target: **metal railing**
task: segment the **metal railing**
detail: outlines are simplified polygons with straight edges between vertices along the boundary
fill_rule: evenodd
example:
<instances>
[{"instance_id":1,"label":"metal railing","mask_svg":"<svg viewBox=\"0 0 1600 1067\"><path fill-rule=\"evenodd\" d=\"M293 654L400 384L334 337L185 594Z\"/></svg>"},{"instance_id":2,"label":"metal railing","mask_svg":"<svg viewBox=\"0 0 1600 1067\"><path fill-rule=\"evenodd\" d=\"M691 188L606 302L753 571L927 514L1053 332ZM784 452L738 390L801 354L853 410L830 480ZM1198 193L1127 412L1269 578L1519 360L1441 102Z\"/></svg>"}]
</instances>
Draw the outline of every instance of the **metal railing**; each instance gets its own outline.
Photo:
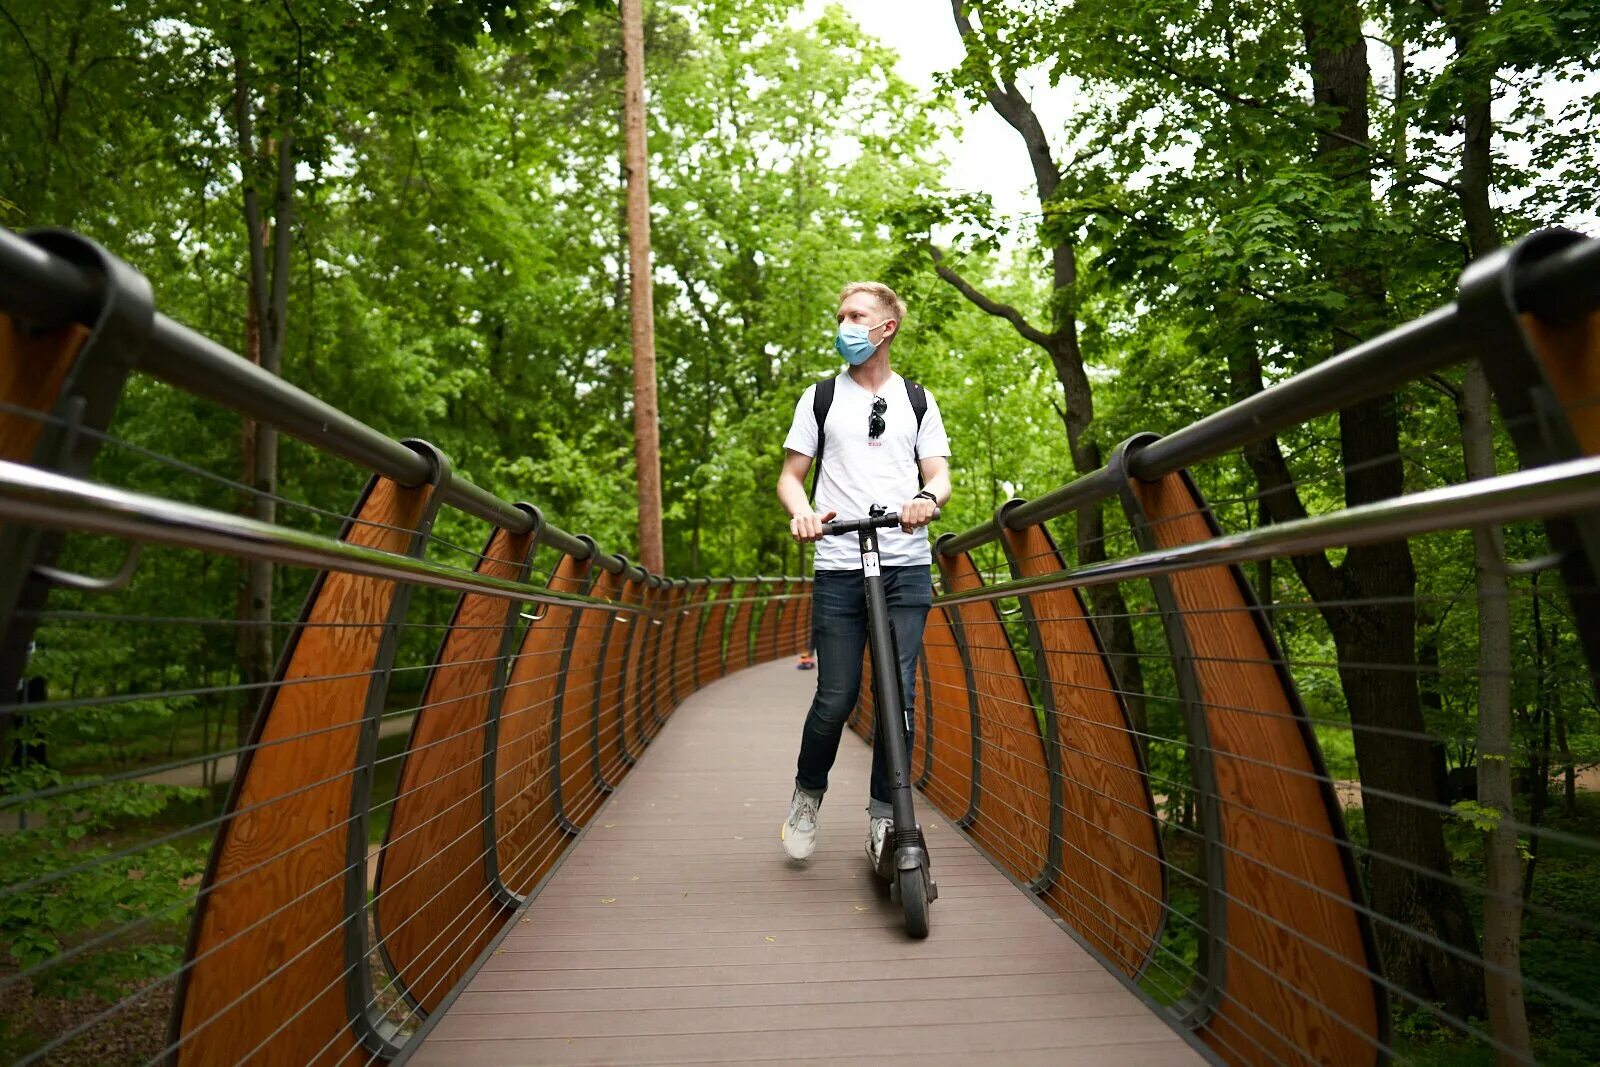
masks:
<instances>
[{"instance_id":1,"label":"metal railing","mask_svg":"<svg viewBox=\"0 0 1600 1067\"><path fill-rule=\"evenodd\" d=\"M1468 269L1459 300L1164 437L1141 434L1117 449L1110 463L1034 500L1011 500L988 522L937 541L943 588L928 624L914 757L924 794L1113 970L1228 1063L1377 1063L1487 1053L1502 1061L1583 1062L1600 1038L1600 926L1568 882L1600 874L1600 796L1584 774L1585 754L1550 739L1553 718L1592 738L1600 644L1595 575L1599 561L1600 243L1549 230ZM1302 424L1408 388L1453 392L1435 372L1474 361L1485 369L1504 425L1496 437L1524 470L1454 485L1443 472L1463 468L1461 435L1422 455L1399 451L1362 460L1400 470L1417 491L1260 526L1264 496L1341 482L1355 471L1336 459L1253 491L1235 456ZM1448 591L1416 578L1379 589L1362 586L1354 557L1380 550L1409 572L1415 557L1452 574ZM1477 661L1479 613L1507 603L1518 641L1501 663ZM1491 565L1509 587L1474 590L1473 532L1487 528L1518 557ZM1507 811L1478 796L1473 765L1503 772L1513 761L1522 780ZM1104 507L1109 532L1090 558L1070 565L1075 516ZM1396 647L1375 649L1361 628L1400 633ZM1479 689L1510 688L1479 717ZM1202 485L1229 487L1225 502L1208 504ZM870 738L870 705L855 723ZM1501 716L1498 742L1485 723Z\"/></svg>"},{"instance_id":2,"label":"metal railing","mask_svg":"<svg viewBox=\"0 0 1600 1067\"><path fill-rule=\"evenodd\" d=\"M1102 469L937 543L942 591L930 616L919 675L913 767L924 796L1148 1004L1228 1063L1359 1063L1477 1055L1579 1062L1600 1038L1600 924L1577 888L1600 872L1600 792L1585 789L1583 737L1595 736L1600 478L1600 244L1549 231L1473 267L1456 302L1170 435L1134 437ZM87 970L107 975L97 1006L23 1051L24 1061L80 1055L109 1030L146 1060L343 1062L393 1058L440 1012L683 699L714 678L809 644L809 586L796 579L658 577L454 476L437 449L393 441L156 314L137 274L76 237L0 234L0 518L0 693L21 678L28 701L13 704L4 843L15 860L0 892L0 933L13 955L0 987L38 1001ZM244 486L217 487L185 463L141 452L108 430L128 372L144 372L273 426L372 473L348 516L286 504L284 520L265 524L231 513ZM1494 432L1523 470L1466 482L1457 438L1365 461L1404 469L1410 493L1344 507L1333 503L1350 468L1312 448L1285 461L1291 481L1258 488L1234 454L1358 403L1450 384L1431 375L1474 361L1487 371L1504 426ZM1503 664L1479 662L1479 617L1495 594L1477 592L1471 531L1499 529L1515 644ZM272 562L303 613L263 624L217 611L235 580L226 558ZM233 665L235 634L267 624L281 659L270 680L245 683ZM1323 513L1260 526L1263 497L1319 487ZM1505 680L1511 744L1484 731L1480 689ZM1472 792L1512 764L1523 782L1504 811ZM1102 508L1105 541L1081 559L1073 517ZM50 925L53 906L111 900L80 925ZM1356 579L1376 558L1411 578L1369 589ZM466 515L490 523L481 552L461 550ZM1502 1010L1512 994L1527 1004L1531 1045ZM1508 906L1520 912L1521 957L1502 940ZM853 725L871 737L870 680ZM107 745L167 739L118 756Z\"/></svg>"},{"instance_id":3,"label":"metal railing","mask_svg":"<svg viewBox=\"0 0 1600 1067\"><path fill-rule=\"evenodd\" d=\"M0 892L0 937L14 965L0 971L0 996L24 1005L49 1004L55 990L89 991L66 1022L29 1034L27 1017L5 1020L22 1062L75 1061L110 1042L136 1060L345 1062L390 1057L466 977L686 696L726 672L802 648L810 585L794 578L687 580L652 574L552 524L535 506L503 501L452 472L447 457L422 441L397 442L153 311L148 285L124 264L72 234L0 234L0 694L0 748L9 758L0 803L7 874ZM149 375L302 440L371 474L349 514L280 497L281 521L260 522L229 510L256 490L116 436L112 416L131 371ZM228 559L276 564L281 602L304 597L300 616L262 620L230 612ZM278 665L269 678L249 682L235 666L234 634L267 626ZM153 661L110 671L93 661L97 643L140 650ZM86 575L117 555L104 539L132 546L109 580ZM193 590L182 611L151 610L174 588ZM473 524L489 523L481 551L460 548ZM94 731L132 751L107 756Z\"/></svg>"}]
</instances>

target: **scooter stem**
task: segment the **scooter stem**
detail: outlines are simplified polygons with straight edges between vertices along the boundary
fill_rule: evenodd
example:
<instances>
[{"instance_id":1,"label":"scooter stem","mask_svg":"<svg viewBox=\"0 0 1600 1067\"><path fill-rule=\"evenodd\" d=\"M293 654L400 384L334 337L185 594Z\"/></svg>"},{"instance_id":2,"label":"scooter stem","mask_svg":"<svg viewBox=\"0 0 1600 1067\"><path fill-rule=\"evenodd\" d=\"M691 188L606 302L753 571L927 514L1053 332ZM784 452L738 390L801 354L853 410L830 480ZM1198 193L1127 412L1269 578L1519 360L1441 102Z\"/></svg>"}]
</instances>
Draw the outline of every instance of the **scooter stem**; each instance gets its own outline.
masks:
<instances>
[{"instance_id":1,"label":"scooter stem","mask_svg":"<svg viewBox=\"0 0 1600 1067\"><path fill-rule=\"evenodd\" d=\"M903 704L898 655L883 582L876 530L860 529L859 534L875 700L878 743L884 747L885 765L890 779L891 801L896 829L916 827L907 739L912 728L908 718L913 712Z\"/></svg>"}]
</instances>

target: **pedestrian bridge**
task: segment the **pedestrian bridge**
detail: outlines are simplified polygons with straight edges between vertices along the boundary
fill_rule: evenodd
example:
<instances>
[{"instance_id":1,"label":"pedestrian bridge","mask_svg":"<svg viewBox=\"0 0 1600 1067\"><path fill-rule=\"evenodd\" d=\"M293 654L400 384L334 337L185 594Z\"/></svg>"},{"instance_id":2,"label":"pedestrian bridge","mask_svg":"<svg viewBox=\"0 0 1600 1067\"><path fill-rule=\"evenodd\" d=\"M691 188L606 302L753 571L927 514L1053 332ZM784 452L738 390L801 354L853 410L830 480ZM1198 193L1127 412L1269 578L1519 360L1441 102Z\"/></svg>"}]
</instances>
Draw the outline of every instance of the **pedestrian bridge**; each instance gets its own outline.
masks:
<instances>
[{"instance_id":1,"label":"pedestrian bridge","mask_svg":"<svg viewBox=\"0 0 1600 1067\"><path fill-rule=\"evenodd\" d=\"M1543 675L1575 701L1592 701L1599 658L1600 245L1558 233L1539 234L1464 277L1460 300L1164 437L1134 437L1097 470L938 541L939 591L926 633L912 765L940 892L927 941L910 941L862 855L868 748L845 742L811 862L791 865L777 844L813 674L794 670L810 629L809 581L800 575L687 577L652 574L522 502L502 500L454 473L440 447L391 439L159 314L141 276L87 240L0 232L0 687L18 760L40 757L27 738L55 717L166 702L212 721L245 706L252 726L191 756L42 777L0 801L22 823L27 813L88 811L89 799L232 758L232 785L177 824L117 825L56 863L7 874L0 899L41 907L94 875L145 881L170 854L196 857L164 903L143 904L0 973L13 998L121 946L171 946L173 962L17 1053L19 1062L77 1062L155 1004L167 1026L135 1058L193 1064L842 1062L902 1054L921 1062L1347 1064L1409 1059L1424 1040L1521 1056L1497 1009L1512 994L1578 1031L1600 1019L1592 976L1541 972L1492 940L1497 905L1516 902L1527 926L1581 950L1598 936L1592 914L1485 879L1486 860L1444 851L1456 807L1443 788L1443 746L1506 740L1426 714L1449 669L1478 683L1506 672L1422 651L1419 623L1473 592L1363 583L1372 552L1406 550L1419 571L1472 552L1471 529L1515 532L1518 618L1561 617L1564 665ZM1317 418L1385 400L1466 364L1487 370L1515 471L1468 482L1438 474L1458 440L1425 457L1386 452L1364 468L1393 469L1392 494L1285 522L1254 524L1260 493L1206 500L1207 472ZM140 378L277 427L367 479L343 519L285 496L239 514L256 491L116 433L116 405ZM199 670L204 642L249 630L247 616L152 613L152 588L209 588L225 559L273 566L301 612L264 621L279 665L264 683ZM149 643L191 632L195 652L163 660L152 684L81 692L48 672L48 652L134 634ZM1497 822L1555 863L1600 852L1600 842L1521 804ZM1296 578L1314 557L1345 577L1340 597L1310 597ZM868 739L875 711L866 687L852 727ZM1271 491L1348 474L1340 464Z\"/></svg>"}]
</instances>

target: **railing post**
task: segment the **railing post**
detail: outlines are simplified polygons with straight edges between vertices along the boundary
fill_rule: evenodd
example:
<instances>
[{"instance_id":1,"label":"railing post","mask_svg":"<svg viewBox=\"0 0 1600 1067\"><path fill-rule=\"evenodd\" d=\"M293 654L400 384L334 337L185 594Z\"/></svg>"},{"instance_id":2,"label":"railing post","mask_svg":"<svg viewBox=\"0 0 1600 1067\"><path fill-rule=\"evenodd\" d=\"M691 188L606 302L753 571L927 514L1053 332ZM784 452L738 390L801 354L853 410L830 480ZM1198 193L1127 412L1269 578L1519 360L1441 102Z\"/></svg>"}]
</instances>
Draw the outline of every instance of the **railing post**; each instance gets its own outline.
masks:
<instances>
[{"instance_id":1,"label":"railing post","mask_svg":"<svg viewBox=\"0 0 1600 1067\"><path fill-rule=\"evenodd\" d=\"M973 724L973 819L969 819L973 835L1019 880L1037 885L1045 871L1050 847L1050 790L1045 742L1015 653L993 600L955 605L952 625L969 684L969 706ZM984 584L968 553L936 553L945 588L955 593L977 588Z\"/></svg>"},{"instance_id":2,"label":"railing post","mask_svg":"<svg viewBox=\"0 0 1600 1067\"><path fill-rule=\"evenodd\" d=\"M185 967L175 993L172 1036L178 1062L236 1061L240 1047L254 1052L269 1044L285 1057L308 1062L327 1048L390 1055L397 1046L372 1007L367 957L366 827L372 763L383 702L411 587L404 583L325 572L314 582L298 627L292 631L239 763L196 903ZM429 483L411 488L374 476L340 536L351 543L421 557L450 467L442 454L422 444L412 445L434 463ZM352 609L372 612L372 618L349 618Z\"/></svg>"},{"instance_id":3,"label":"railing post","mask_svg":"<svg viewBox=\"0 0 1600 1067\"><path fill-rule=\"evenodd\" d=\"M1549 228L1471 263L1461 277L1457 305L1467 334L1479 340L1479 358L1518 455L1520 468L1527 469L1600 453L1600 340L1600 309L1564 315L1518 311L1517 282L1532 266L1586 239L1573 231ZM1592 512L1544 520L1544 525L1564 582L1581 646L1584 650L1596 694L1600 696L1600 514Z\"/></svg>"},{"instance_id":4,"label":"railing post","mask_svg":"<svg viewBox=\"0 0 1600 1067\"><path fill-rule=\"evenodd\" d=\"M1130 978L1143 972L1159 942L1165 919L1166 881L1160 834L1143 753L1090 614L1077 590L1063 589L1019 597L1037 672L1051 778L1051 884L1039 887L1049 905ZM998 509L996 523L1013 578L1020 579L1055 573L1066 569L1058 548L1042 523L1011 530L1006 521L1021 501L1015 499Z\"/></svg>"},{"instance_id":5,"label":"railing post","mask_svg":"<svg viewBox=\"0 0 1600 1067\"><path fill-rule=\"evenodd\" d=\"M1248 1042L1269 1062L1291 1055L1335 1063L1381 1062L1388 1039L1389 1013L1376 946L1338 802L1308 717L1248 581L1237 566L1214 566L1151 578L1169 642L1184 712L1204 844L1204 884L1198 981L1181 1010L1184 1021L1226 1050ZM1140 549L1149 552L1212 539L1221 533L1193 481L1181 469L1149 482L1123 476L1122 502ZM1116 448L1109 467L1125 473L1129 454L1155 438L1143 434Z\"/></svg>"},{"instance_id":6,"label":"railing post","mask_svg":"<svg viewBox=\"0 0 1600 1067\"><path fill-rule=\"evenodd\" d=\"M88 239L62 231L37 231L23 238L0 229L0 241L31 245L82 269L96 281L93 312L67 322L48 312L37 321L21 321L0 312L0 458L78 477L87 477L132 365L150 333L155 313L150 283L135 270ZM39 570L53 567L62 543L62 534L19 525L0 526L0 654L0 694L14 694L27 663L38 611L44 607L52 582ZM0 753L6 750L6 716L0 716Z\"/></svg>"},{"instance_id":7,"label":"railing post","mask_svg":"<svg viewBox=\"0 0 1600 1067\"><path fill-rule=\"evenodd\" d=\"M459 598L425 683L421 704L414 717L396 785L390 820L378 858L373 905L375 938L402 994L430 1013L458 983L506 916L505 901L496 895L488 857L494 855L493 755L521 606L513 599L468 593ZM494 529L474 568L479 575L520 582L527 578L542 518L537 508L522 504L535 521L525 534ZM437 931L456 926L457 934L440 946Z\"/></svg>"}]
</instances>

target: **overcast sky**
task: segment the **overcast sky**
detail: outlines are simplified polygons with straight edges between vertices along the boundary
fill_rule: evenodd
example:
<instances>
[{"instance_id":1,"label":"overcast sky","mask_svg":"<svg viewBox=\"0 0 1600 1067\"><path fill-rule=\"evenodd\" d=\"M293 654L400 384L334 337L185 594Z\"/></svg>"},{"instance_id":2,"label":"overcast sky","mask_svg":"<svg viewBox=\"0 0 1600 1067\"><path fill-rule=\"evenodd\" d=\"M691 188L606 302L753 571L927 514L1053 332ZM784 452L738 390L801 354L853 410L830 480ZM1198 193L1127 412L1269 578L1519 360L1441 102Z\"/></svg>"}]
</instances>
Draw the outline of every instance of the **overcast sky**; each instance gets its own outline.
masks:
<instances>
[{"instance_id":1,"label":"overcast sky","mask_svg":"<svg viewBox=\"0 0 1600 1067\"><path fill-rule=\"evenodd\" d=\"M942 146L949 161L947 184L954 190L989 193L1001 217L1035 214L1038 210L1031 169L1020 137L987 105L980 108L961 107L959 124ZM947 0L837 0L865 32L897 53L897 73L909 83L932 92L934 73L954 68L963 53ZM1032 102L1047 133L1054 139L1064 127L1071 104L1071 92L1066 87L1052 88L1042 70L1019 78L1019 87ZM1595 90L1593 77L1573 82L1546 82L1531 88L1554 114L1577 97ZM1513 163L1524 164L1528 156L1526 145L1510 145L1497 137L1497 151L1504 152ZM1577 216L1557 221L1589 233L1600 234L1600 219ZM819 15L829 0L806 0L801 19L811 20ZM1387 54L1373 54L1374 72L1381 75L1386 72ZM1509 109L1516 101L1500 100L1495 121L1506 121L1500 112ZM1522 197L1511 192L1509 199L1513 204ZM1508 198L1503 194L1495 196L1497 204Z\"/></svg>"},{"instance_id":2,"label":"overcast sky","mask_svg":"<svg viewBox=\"0 0 1600 1067\"><path fill-rule=\"evenodd\" d=\"M990 193L1000 214L1007 216L1038 212L1037 201L1027 154L1019 135L986 105L978 109L962 107L958 130L942 145L950 162L947 183L954 190ZM934 73L954 68L962 57L962 47L947 0L838 0L865 32L898 54L897 72L907 83L932 91ZM1043 75L1020 80L1019 87L1030 97L1047 131L1063 129L1068 108L1068 95L1065 89L1052 89ZM814 19L825 7L828 0L807 0L803 18Z\"/></svg>"}]
</instances>

